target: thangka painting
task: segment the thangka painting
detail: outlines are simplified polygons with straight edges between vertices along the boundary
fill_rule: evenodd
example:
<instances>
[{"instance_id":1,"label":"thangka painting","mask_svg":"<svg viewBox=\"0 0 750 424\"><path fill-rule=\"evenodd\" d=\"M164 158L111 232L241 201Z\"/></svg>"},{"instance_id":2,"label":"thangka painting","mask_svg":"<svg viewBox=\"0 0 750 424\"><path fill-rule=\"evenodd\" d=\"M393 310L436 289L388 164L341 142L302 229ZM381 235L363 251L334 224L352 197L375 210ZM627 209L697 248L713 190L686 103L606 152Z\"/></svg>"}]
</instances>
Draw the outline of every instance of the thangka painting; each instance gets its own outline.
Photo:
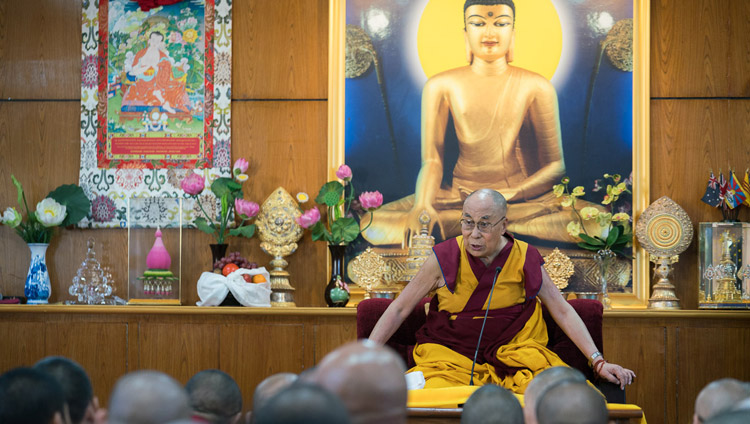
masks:
<instances>
[{"instance_id":1,"label":"thangka painting","mask_svg":"<svg viewBox=\"0 0 750 424\"><path fill-rule=\"evenodd\" d=\"M185 222L192 222L193 202L180 189L180 181L192 171L212 179L230 174L231 20L231 0L188 0L144 10L134 0L84 0L82 33L81 154L80 184L92 201L92 214L79 225L89 227L125 227L127 223L127 199L135 197L148 197L154 201L150 222L161 227L177 218L169 208L158 203L161 198L185 197Z\"/></svg>"}]
</instances>

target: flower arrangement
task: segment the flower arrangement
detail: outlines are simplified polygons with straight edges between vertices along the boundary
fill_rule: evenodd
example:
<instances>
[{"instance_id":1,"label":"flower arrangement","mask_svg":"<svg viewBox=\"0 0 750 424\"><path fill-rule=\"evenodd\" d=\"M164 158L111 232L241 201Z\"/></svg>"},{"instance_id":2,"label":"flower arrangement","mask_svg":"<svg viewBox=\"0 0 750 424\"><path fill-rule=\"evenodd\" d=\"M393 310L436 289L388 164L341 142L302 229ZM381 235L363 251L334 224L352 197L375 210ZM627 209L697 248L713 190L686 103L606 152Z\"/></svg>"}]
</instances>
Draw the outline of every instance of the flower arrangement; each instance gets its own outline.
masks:
<instances>
[{"instance_id":1,"label":"flower arrangement","mask_svg":"<svg viewBox=\"0 0 750 424\"><path fill-rule=\"evenodd\" d=\"M0 219L1 223L15 229L18 235L27 243L50 243L55 227L59 226L63 227L76 224L88 214L91 208L91 203L81 188L74 184L60 186L48 194L44 199L37 203L34 213L30 211L22 184L11 174L11 178L17 190L19 207L26 210L26 220L14 207L9 207L5 210Z\"/></svg>"},{"instance_id":2,"label":"flower arrangement","mask_svg":"<svg viewBox=\"0 0 750 424\"><path fill-rule=\"evenodd\" d=\"M195 218L194 222L197 228L205 233L213 235L218 244L223 244L227 235L251 238L255 231L256 226L252 224L245 224L259 213L259 207L257 203L243 199L242 184L250 178L245 173L249 166L248 160L241 158L235 162L232 172L233 178L223 177L218 178L211 184L210 189L214 196L220 200L221 207L218 222L206 211L201 203L199 196L205 188L204 178L200 174L191 173L181 181L181 187L186 193L195 199L204 217ZM241 221L236 228L229 229L229 223L234 211Z\"/></svg>"},{"instance_id":3,"label":"flower arrangement","mask_svg":"<svg viewBox=\"0 0 750 424\"><path fill-rule=\"evenodd\" d=\"M592 192L600 192L603 188L601 184L606 183L606 193L601 202L607 211L603 212L598 208L590 206L584 207L579 210L576 206L576 199L585 195L584 186L577 186L570 191L569 186L570 180L567 176L562 179L561 184L553 185L553 191L558 198L562 197L561 204L565 207L571 207L577 219L568 222L567 231L572 237L580 239L578 246L584 249L597 252L607 250L632 260L632 256L627 248L632 246L632 232L630 210L630 204L621 197L625 194L633 194L628 187L632 187L632 177L623 181L620 174L604 174L602 179L595 180ZM595 220L602 228L601 236L589 234L583 222ZM619 200L622 204L618 207L615 207Z\"/></svg>"},{"instance_id":4,"label":"flower arrangement","mask_svg":"<svg viewBox=\"0 0 750 424\"><path fill-rule=\"evenodd\" d=\"M327 221L327 227L321 220L321 214L316 206L306 211L296 219L297 223L305 229L311 228L313 240L325 240L328 244L335 245L348 244L355 240L359 234L367 228L360 230L360 226L351 213L352 205L355 198L352 182L352 170L345 164L340 166L336 172L336 177L342 181L329 181L322 186L315 200L319 205L324 205L328 208ZM370 214L382 205L383 201L382 193L376 191L370 192L364 191L358 197L358 207Z\"/></svg>"}]
</instances>

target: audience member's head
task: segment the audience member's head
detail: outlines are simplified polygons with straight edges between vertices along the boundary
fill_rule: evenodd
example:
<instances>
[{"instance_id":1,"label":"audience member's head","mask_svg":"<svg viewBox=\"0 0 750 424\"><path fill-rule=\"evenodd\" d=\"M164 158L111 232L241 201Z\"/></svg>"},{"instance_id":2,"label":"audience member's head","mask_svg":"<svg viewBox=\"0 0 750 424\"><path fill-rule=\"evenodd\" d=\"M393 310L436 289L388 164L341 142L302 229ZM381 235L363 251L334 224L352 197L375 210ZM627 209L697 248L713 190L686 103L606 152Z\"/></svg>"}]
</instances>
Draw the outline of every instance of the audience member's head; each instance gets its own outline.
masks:
<instances>
[{"instance_id":1,"label":"audience member's head","mask_svg":"<svg viewBox=\"0 0 750 424\"><path fill-rule=\"evenodd\" d=\"M585 376L577 369L565 366L555 366L547 369L536 375L528 385L524 393L524 406L523 411L526 424L537 424L536 408L539 397L543 392L552 386L564 381L585 382L586 380Z\"/></svg>"},{"instance_id":2,"label":"audience member's head","mask_svg":"<svg viewBox=\"0 0 750 424\"><path fill-rule=\"evenodd\" d=\"M93 422L96 410L91 382L86 372L79 364L72 360L61 356L51 356L43 359L36 363L33 368L46 373L53 377L58 383L63 391L64 396L67 404L72 424L89 423Z\"/></svg>"},{"instance_id":3,"label":"audience member's head","mask_svg":"<svg viewBox=\"0 0 750 424\"><path fill-rule=\"evenodd\" d=\"M256 411L260 408L271 398L280 391L288 387L298 379L298 376L293 373L285 372L271 375L256 386L253 397L253 406L252 411Z\"/></svg>"},{"instance_id":4,"label":"audience member's head","mask_svg":"<svg viewBox=\"0 0 750 424\"><path fill-rule=\"evenodd\" d=\"M61 424L69 420L63 390L53 377L39 370L28 368L16 368L0 376L0 423L7 424Z\"/></svg>"},{"instance_id":5,"label":"audience member's head","mask_svg":"<svg viewBox=\"0 0 750 424\"><path fill-rule=\"evenodd\" d=\"M233 378L224 372L216 369L200 371L188 381L185 387L188 394L191 408L194 415L214 424L235 424L242 418L242 395L239 387Z\"/></svg>"},{"instance_id":6,"label":"audience member's head","mask_svg":"<svg viewBox=\"0 0 750 424\"><path fill-rule=\"evenodd\" d=\"M190 417L190 408L187 394L181 385L171 377L161 372L155 371L137 371L125 375L117 381L109 400L109 424L159 424Z\"/></svg>"},{"instance_id":7,"label":"audience member's head","mask_svg":"<svg viewBox=\"0 0 750 424\"><path fill-rule=\"evenodd\" d=\"M745 424L750 422L750 410L734 410L726 412L720 413L705 421L704 424Z\"/></svg>"},{"instance_id":8,"label":"audience member's head","mask_svg":"<svg viewBox=\"0 0 750 424\"><path fill-rule=\"evenodd\" d=\"M406 403L407 397L406 380L404 376L406 369L402 359L389 348L368 340L362 340L345 344L324 357L314 370L304 376L304 380L312 381L329 390L340 398L346 406L352 422L357 424L391 422L396 423L406 422Z\"/></svg>"},{"instance_id":9,"label":"audience member's head","mask_svg":"<svg viewBox=\"0 0 750 424\"><path fill-rule=\"evenodd\" d=\"M509 390L493 384L489 384L481 387L474 392L469 398L464 405L461 420L461 424L524 424L523 411L519 402L515 396Z\"/></svg>"},{"instance_id":10,"label":"audience member's head","mask_svg":"<svg viewBox=\"0 0 750 424\"><path fill-rule=\"evenodd\" d=\"M701 390L696 399L693 419L693 423L696 424L703 422L720 413L732 409L739 402L750 395L746 384L738 380L730 378L726 378L711 382Z\"/></svg>"},{"instance_id":11,"label":"audience member's head","mask_svg":"<svg viewBox=\"0 0 750 424\"><path fill-rule=\"evenodd\" d=\"M536 416L539 424L608 424L608 412L604 396L586 383L567 381L563 381L541 393L537 403Z\"/></svg>"},{"instance_id":12,"label":"audience member's head","mask_svg":"<svg viewBox=\"0 0 750 424\"><path fill-rule=\"evenodd\" d=\"M307 382L296 382L277 393L261 405L257 411L253 411L253 424L296 424L300 423L311 424L346 424L350 422L346 407L341 400L332 393L319 385Z\"/></svg>"}]
</instances>

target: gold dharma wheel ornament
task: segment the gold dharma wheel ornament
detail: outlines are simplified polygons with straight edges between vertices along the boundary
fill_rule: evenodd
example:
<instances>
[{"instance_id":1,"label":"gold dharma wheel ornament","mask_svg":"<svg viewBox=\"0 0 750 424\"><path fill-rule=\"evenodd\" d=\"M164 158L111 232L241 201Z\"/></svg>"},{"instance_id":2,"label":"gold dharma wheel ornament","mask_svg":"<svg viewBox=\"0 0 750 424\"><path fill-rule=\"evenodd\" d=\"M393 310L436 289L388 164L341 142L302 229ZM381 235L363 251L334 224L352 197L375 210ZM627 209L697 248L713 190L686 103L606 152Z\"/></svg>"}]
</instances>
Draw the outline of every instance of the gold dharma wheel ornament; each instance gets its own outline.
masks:
<instances>
[{"instance_id":1,"label":"gold dharma wheel ornament","mask_svg":"<svg viewBox=\"0 0 750 424\"><path fill-rule=\"evenodd\" d=\"M289 278L290 274L285 269L289 263L283 258L295 252L298 247L297 243L303 235L303 228L296 223L296 218L300 216L302 212L298 205L289 193L284 188L279 187L265 200L256 219L256 223L261 242L260 246L263 251L273 257L270 263L271 303L271 307L295 307L294 296L295 288L290 285Z\"/></svg>"},{"instance_id":2,"label":"gold dharma wheel ornament","mask_svg":"<svg viewBox=\"0 0 750 424\"><path fill-rule=\"evenodd\" d=\"M568 280L574 273L574 265L571 259L557 248L555 248L549 255L544 258L545 262L543 266L549 275L556 287L561 291L569 285Z\"/></svg>"},{"instance_id":3,"label":"gold dharma wheel ornament","mask_svg":"<svg viewBox=\"0 0 750 424\"><path fill-rule=\"evenodd\" d=\"M648 305L649 309L682 309L675 293L675 288L669 279L672 269L672 265L678 261L679 255L685 251L692 241L693 233L692 223L688 215L680 206L667 196L663 196L651 204L641 215L636 224L635 233L642 247L649 253L651 261L655 264L654 271L654 278L655 282Z\"/></svg>"},{"instance_id":4,"label":"gold dharma wheel ornament","mask_svg":"<svg viewBox=\"0 0 750 424\"><path fill-rule=\"evenodd\" d=\"M365 251L356 257L348 268L350 279L357 285L365 290L365 294L364 299L370 299L375 289L381 286L383 282L383 276L387 269L385 261L380 255L368 247Z\"/></svg>"}]
</instances>

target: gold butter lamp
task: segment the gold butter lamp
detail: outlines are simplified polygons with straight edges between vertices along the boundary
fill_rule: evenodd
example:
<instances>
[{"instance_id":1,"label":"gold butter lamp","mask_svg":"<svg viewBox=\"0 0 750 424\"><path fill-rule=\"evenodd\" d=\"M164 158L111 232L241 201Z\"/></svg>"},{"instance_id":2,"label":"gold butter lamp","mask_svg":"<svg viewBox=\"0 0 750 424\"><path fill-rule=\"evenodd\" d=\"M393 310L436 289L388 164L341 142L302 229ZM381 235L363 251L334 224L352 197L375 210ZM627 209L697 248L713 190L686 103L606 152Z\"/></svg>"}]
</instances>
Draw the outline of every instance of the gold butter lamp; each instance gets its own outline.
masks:
<instances>
[{"instance_id":1,"label":"gold butter lamp","mask_svg":"<svg viewBox=\"0 0 750 424\"><path fill-rule=\"evenodd\" d=\"M295 288L290 285L289 278L290 274L285 269L289 263L283 258L296 251L298 242L303 234L303 228L296 223L296 218L300 216L302 212L298 205L289 193L284 188L279 187L265 200L256 219L256 223L261 241L260 247L266 253L274 257L270 262L271 302L271 307L295 307L294 294Z\"/></svg>"},{"instance_id":2,"label":"gold butter lamp","mask_svg":"<svg viewBox=\"0 0 750 424\"><path fill-rule=\"evenodd\" d=\"M682 309L675 293L675 287L669 280L673 264L677 262L680 254L684 252L691 243L693 235L693 228L691 220L685 211L680 206L667 196L663 196L651 204L641 215L636 224L635 233L641 245L650 254L650 259L655 265L654 270L656 283L654 284L648 305L648 309Z\"/></svg>"}]
</instances>

